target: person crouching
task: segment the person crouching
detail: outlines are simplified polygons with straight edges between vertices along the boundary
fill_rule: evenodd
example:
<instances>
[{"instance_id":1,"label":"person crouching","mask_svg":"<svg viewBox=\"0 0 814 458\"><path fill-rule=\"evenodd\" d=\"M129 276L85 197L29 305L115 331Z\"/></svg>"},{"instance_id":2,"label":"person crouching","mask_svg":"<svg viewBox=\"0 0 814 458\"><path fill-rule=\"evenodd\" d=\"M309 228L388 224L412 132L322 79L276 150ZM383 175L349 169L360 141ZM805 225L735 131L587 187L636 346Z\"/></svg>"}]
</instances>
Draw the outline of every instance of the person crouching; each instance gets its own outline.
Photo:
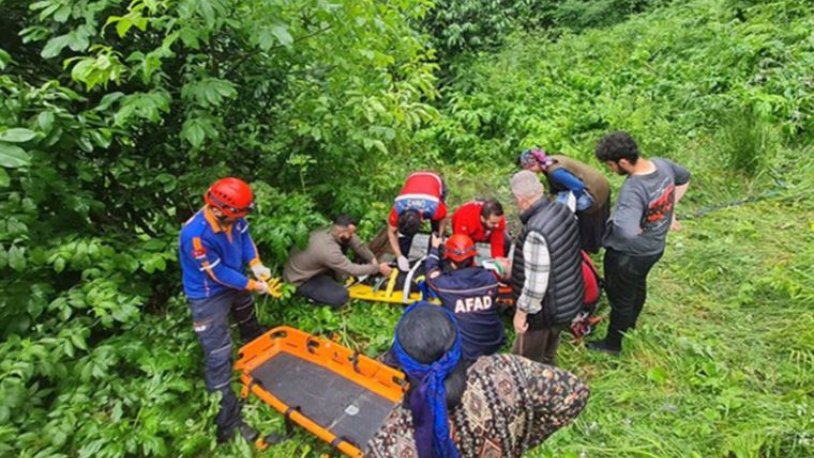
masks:
<instances>
[{"instance_id":1,"label":"person crouching","mask_svg":"<svg viewBox=\"0 0 814 458\"><path fill-rule=\"evenodd\" d=\"M443 257L448 263L451 269L449 273L443 273L439 251L442 239L433 233L431 240L431 250L425 264L428 285L441 299L443 307L455 314L460 328L463 348L463 357L470 364L482 356L495 354L505 342L503 324L498 313L497 295L498 291L498 279L494 272L475 265L476 247L468 235L456 234L445 240Z\"/></svg>"}]
</instances>

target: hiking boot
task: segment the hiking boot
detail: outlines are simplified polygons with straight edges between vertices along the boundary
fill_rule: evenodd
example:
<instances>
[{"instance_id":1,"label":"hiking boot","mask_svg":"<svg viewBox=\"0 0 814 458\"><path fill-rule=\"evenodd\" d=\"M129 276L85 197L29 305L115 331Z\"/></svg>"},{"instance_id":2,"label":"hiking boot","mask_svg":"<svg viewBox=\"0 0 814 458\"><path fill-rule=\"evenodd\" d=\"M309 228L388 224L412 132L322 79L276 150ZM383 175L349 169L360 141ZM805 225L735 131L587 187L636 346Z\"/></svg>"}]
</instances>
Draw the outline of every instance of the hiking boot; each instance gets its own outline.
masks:
<instances>
[{"instance_id":1,"label":"hiking boot","mask_svg":"<svg viewBox=\"0 0 814 458\"><path fill-rule=\"evenodd\" d=\"M619 356L621 353L621 348L616 348L611 346L604 340L599 340L597 341L590 341L586 343L586 347L590 350L602 352L614 356Z\"/></svg>"},{"instance_id":2,"label":"hiking boot","mask_svg":"<svg viewBox=\"0 0 814 458\"><path fill-rule=\"evenodd\" d=\"M241 339L242 345L245 345L253 341L264 334L268 330L263 326L259 325L255 319L253 322L247 323L242 326L239 326L239 332Z\"/></svg>"},{"instance_id":3,"label":"hiking boot","mask_svg":"<svg viewBox=\"0 0 814 458\"><path fill-rule=\"evenodd\" d=\"M238 425L223 429L218 428L217 437L217 442L221 444L226 443L233 438L236 428L240 435L243 439L250 443L255 441L259 435L257 430L245 423L241 421Z\"/></svg>"},{"instance_id":4,"label":"hiking boot","mask_svg":"<svg viewBox=\"0 0 814 458\"><path fill-rule=\"evenodd\" d=\"M235 427L222 428L218 427L217 432L216 438L218 444L223 444L229 441L234 435Z\"/></svg>"},{"instance_id":5,"label":"hiking boot","mask_svg":"<svg viewBox=\"0 0 814 458\"><path fill-rule=\"evenodd\" d=\"M259 432L248 424L242 422L238 427L241 437L248 442L252 443L256 441L259 436Z\"/></svg>"}]
</instances>

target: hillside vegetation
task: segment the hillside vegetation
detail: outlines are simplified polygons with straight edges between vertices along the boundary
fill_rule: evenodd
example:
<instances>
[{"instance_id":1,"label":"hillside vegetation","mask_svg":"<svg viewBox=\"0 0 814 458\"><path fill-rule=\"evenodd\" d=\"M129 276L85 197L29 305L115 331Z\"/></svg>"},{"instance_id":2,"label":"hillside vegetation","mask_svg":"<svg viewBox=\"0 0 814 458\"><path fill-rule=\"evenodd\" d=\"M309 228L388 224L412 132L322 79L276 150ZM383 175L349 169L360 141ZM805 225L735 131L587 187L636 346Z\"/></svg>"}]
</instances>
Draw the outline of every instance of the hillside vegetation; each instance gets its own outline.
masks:
<instances>
[{"instance_id":1,"label":"hillside vegetation","mask_svg":"<svg viewBox=\"0 0 814 458\"><path fill-rule=\"evenodd\" d=\"M814 1L516 1L478 23L469 12L480 3L470 0L440 11L448 2L375 1L143 0L46 0L32 3L0 0L0 269L0 456L309 456L329 449L300 430L290 441L260 453L238 440L216 448L213 422L218 402L205 393L199 347L180 288L176 246L179 227L200 205L203 189L218 176L234 174L252 182L260 208L249 220L265 262L279 273L288 250L334 212L348 211L362 218L361 234L369 239L381 228L393 195L410 169L437 168L448 178L453 204L478 195L498 196L511 208L508 185L517 152L532 145L572 155L601 168L592 156L596 141L608 130L630 131L647 155L671 158L694 172L690 190L677 210L684 229L670 234L667 253L652 274L646 310L619 359L587 352L582 345L562 344L559 365L584 377L593 391L588 407L576 421L529 455L550 457L814 457L814 63ZM359 302L337 312L289 298L257 301L261 324L284 324L329 336L373 356L388 347L400 308ZM282 417L254 399L245 407L246 419L263 432L284 431ZM489 29L487 44L453 32Z\"/></svg>"}]
</instances>

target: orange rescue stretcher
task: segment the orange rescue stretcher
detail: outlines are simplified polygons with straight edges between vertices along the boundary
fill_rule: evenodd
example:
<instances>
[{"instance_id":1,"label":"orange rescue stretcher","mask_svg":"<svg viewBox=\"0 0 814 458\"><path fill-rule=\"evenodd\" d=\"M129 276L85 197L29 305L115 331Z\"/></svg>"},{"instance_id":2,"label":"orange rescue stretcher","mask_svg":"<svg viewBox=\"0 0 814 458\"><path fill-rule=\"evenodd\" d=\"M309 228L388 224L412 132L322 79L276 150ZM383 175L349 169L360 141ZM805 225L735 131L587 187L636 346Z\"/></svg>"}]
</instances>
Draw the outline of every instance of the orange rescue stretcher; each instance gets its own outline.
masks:
<instances>
[{"instance_id":1,"label":"orange rescue stretcher","mask_svg":"<svg viewBox=\"0 0 814 458\"><path fill-rule=\"evenodd\" d=\"M329 340L317 337L293 328L284 326L272 329L241 348L236 366L243 386L241 396L245 399L253 395L284 415L287 427L294 422L344 454L353 457L361 457L365 445L380 428L393 407L401 401L407 388L407 382L402 372ZM260 449L265 447L264 439L258 439L256 444Z\"/></svg>"}]
</instances>

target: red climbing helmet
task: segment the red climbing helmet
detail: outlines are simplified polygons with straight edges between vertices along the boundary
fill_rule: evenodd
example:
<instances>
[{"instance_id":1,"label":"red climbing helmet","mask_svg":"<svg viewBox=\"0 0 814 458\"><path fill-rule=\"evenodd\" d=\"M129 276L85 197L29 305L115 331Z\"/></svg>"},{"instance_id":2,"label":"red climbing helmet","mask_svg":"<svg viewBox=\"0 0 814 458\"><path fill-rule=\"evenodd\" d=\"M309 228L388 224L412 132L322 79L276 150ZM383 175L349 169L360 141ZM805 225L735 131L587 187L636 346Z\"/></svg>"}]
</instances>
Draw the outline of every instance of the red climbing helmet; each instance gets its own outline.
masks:
<instances>
[{"instance_id":1,"label":"red climbing helmet","mask_svg":"<svg viewBox=\"0 0 814 458\"><path fill-rule=\"evenodd\" d=\"M246 216L254 208L252 191L247 183L237 178L228 177L219 180L210 186L204 197L206 203L221 210L227 216L233 218L238 218Z\"/></svg>"},{"instance_id":2,"label":"red climbing helmet","mask_svg":"<svg viewBox=\"0 0 814 458\"><path fill-rule=\"evenodd\" d=\"M472 257L474 257L477 253L474 243L469 236L462 234L454 234L446 240L445 245L444 259L450 259L457 263L461 263Z\"/></svg>"}]
</instances>

